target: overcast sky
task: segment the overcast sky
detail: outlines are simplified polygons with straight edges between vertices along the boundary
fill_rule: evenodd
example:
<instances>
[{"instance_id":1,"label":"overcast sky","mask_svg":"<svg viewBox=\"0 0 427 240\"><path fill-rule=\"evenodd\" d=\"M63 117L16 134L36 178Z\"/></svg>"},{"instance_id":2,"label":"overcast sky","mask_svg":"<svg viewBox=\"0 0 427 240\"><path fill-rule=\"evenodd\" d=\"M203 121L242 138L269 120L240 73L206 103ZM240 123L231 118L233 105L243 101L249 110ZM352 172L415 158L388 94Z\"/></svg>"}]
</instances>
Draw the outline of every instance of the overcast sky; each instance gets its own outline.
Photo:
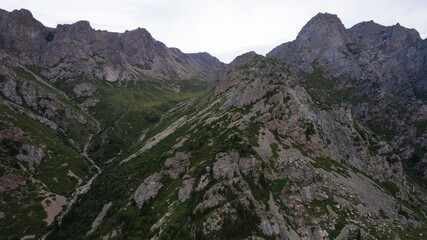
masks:
<instances>
[{"instance_id":1,"label":"overcast sky","mask_svg":"<svg viewBox=\"0 0 427 240\"><path fill-rule=\"evenodd\" d=\"M88 20L93 28L117 32L122 32L140 27L146 28L155 38L170 47L176 47L187 53L194 52L208 52L217 57L224 62L230 62L238 55L252 50L263 55L281 43L294 40L299 31L309 19L319 12L327 12L336 14L348 29L358 22L372 20L380 24L388 26L393 25L398 22L405 27L418 29L423 39L427 37L427 0L359 0L355 1L337 0L101 0L4 0L0 0L0 8L10 11L14 9L24 8L30 10L35 18L47 26L54 27L58 24L73 23L79 20Z\"/></svg>"}]
</instances>

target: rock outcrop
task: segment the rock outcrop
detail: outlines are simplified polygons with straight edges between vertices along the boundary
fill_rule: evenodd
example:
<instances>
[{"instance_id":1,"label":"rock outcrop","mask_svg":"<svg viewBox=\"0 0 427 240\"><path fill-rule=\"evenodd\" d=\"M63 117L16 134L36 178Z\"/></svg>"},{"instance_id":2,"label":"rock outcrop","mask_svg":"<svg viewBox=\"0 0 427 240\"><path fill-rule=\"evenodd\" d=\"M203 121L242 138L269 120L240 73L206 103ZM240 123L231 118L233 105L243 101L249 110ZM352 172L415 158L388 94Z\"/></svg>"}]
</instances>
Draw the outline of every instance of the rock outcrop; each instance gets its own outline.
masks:
<instances>
[{"instance_id":1,"label":"rock outcrop","mask_svg":"<svg viewBox=\"0 0 427 240\"><path fill-rule=\"evenodd\" d=\"M358 38L369 44L369 45L379 49L382 53L386 54L390 54L396 51L412 44L416 42L421 40L419 33L414 29L408 29L402 26L398 22L396 25L388 27L383 26L372 21L367 22L361 22L349 29L354 32Z\"/></svg>"},{"instance_id":2,"label":"rock outcrop","mask_svg":"<svg viewBox=\"0 0 427 240\"><path fill-rule=\"evenodd\" d=\"M134 198L136 205L140 208L142 207L144 203L153 198L158 194L158 192L163 185L159 182L162 176L158 173L156 173L146 178L142 184L138 187L134 194Z\"/></svg>"},{"instance_id":3,"label":"rock outcrop","mask_svg":"<svg viewBox=\"0 0 427 240\"><path fill-rule=\"evenodd\" d=\"M45 118L54 122L53 125L47 122L46 125L52 125L54 130L57 130L55 126L59 126L63 132L67 131L75 125L88 125L94 127L92 122L89 122L85 116L68 106L58 99L57 95L47 91L39 85L34 82L18 78L9 77L4 81L0 83L0 92L3 97L10 101L27 109L31 110ZM78 90L79 94L83 94L83 90ZM86 89L85 91L86 95L90 90ZM34 118L38 120L36 116Z\"/></svg>"},{"instance_id":4,"label":"rock outcrop","mask_svg":"<svg viewBox=\"0 0 427 240\"><path fill-rule=\"evenodd\" d=\"M31 173L32 171L32 174L35 170L35 165L40 165L41 161L45 155L44 151L42 149L32 145L28 144L23 144L21 148L19 149L19 153L16 157L19 161L26 162Z\"/></svg>"},{"instance_id":5,"label":"rock outcrop","mask_svg":"<svg viewBox=\"0 0 427 240\"><path fill-rule=\"evenodd\" d=\"M160 182L163 177L167 176L173 179L178 179L182 173L188 170L190 163L188 160L191 155L179 152L178 152L172 157L167 159L164 164L165 168L161 171L153 174L145 179L143 183L137 189L134 194L134 200L137 206L141 208L145 202L155 197L163 186L164 185ZM188 179L183 182L182 188L179 191L178 196L180 201L184 201L189 198L194 184L195 179Z\"/></svg>"}]
</instances>

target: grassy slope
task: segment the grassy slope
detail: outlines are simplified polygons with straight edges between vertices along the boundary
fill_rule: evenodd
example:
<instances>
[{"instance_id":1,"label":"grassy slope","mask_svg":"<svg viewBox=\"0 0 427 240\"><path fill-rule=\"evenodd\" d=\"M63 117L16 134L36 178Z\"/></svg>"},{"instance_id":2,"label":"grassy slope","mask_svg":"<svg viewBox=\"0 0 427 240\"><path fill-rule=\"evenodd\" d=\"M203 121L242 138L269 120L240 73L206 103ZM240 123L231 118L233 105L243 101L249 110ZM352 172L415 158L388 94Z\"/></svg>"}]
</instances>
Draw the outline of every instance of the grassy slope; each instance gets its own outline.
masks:
<instances>
[{"instance_id":1,"label":"grassy slope","mask_svg":"<svg viewBox=\"0 0 427 240\"><path fill-rule=\"evenodd\" d=\"M146 82L139 85L123 87L117 86L113 83L108 83L103 82L95 84L101 101L90 111L96 118L100 120L102 132L94 139L91 150L92 157L96 160L103 161L114 157L120 154L124 156L133 152L138 145L138 139L145 130L159 121L162 114L178 103L187 99L200 96L207 83L202 82L202 85L196 86L188 82L183 82L182 91L177 93L163 88L158 83L152 82Z\"/></svg>"},{"instance_id":2,"label":"grassy slope","mask_svg":"<svg viewBox=\"0 0 427 240\"><path fill-rule=\"evenodd\" d=\"M55 94L58 100L64 104L65 106L74 111L83 115L87 120L91 122L91 119L89 115L81 110L75 103L68 99L54 88L38 80L30 73L26 70L19 68L13 68L14 71L19 78L35 82L47 92ZM70 126L66 133L69 138L70 138L80 146L78 147L82 147L87 140L89 134L96 132L95 124L81 124L76 121L72 121L74 122L70 122ZM37 71L33 70L32 73L35 75L39 75ZM54 119L49 119L54 121Z\"/></svg>"},{"instance_id":3,"label":"grassy slope","mask_svg":"<svg viewBox=\"0 0 427 240\"><path fill-rule=\"evenodd\" d=\"M21 144L25 143L34 145L43 148L45 155L41 162L40 166L36 167L36 171L32 174L24 170L18 165L10 146L5 140L0 143L0 157L1 159L0 170L1 175L10 174L17 176L22 176L26 181L26 185L21 186L13 190L0 195L0 211L5 213L5 218L0 219L0 239L6 239L9 237L20 237L33 234L40 235L44 230L47 224L42 220L46 218L46 214L40 203L43 198L39 193L41 190L60 195L70 196L74 191L77 185L77 179L66 175L70 170L83 180L87 179L92 173L90 165L67 141L64 137L60 135L51 129L14 111L3 105L0 105L0 131L13 126L19 127L24 133L25 138L12 144ZM30 174L38 181L32 183ZM25 168L27 164L21 163Z\"/></svg>"},{"instance_id":4,"label":"grassy slope","mask_svg":"<svg viewBox=\"0 0 427 240\"><path fill-rule=\"evenodd\" d=\"M155 135L183 116L189 117L206 109L209 103L219 100L218 104L214 105L209 109L218 119L206 125L200 118L192 123L188 121L153 147L125 164L120 165L115 162L106 166L104 172L96 179L90 192L80 198L79 202L66 218L66 222L60 227L56 228L49 239L81 239L90 228L92 223L104 205L111 201L113 204L102 223L94 233L88 236L88 239L99 239L105 236L113 230L121 230L115 239L149 239L157 234L160 239L189 239L191 230L196 230L196 239L202 238L199 233L201 223L206 220L206 216L217 208L221 207L223 203L213 208L209 208L202 212L194 212L195 206L202 201L207 189L220 181L209 177L209 184L199 192L194 192L189 200L182 203L177 200L178 188L182 183L182 179L172 180L166 177L161 180L163 187L155 199L146 204L140 210L136 207L132 196L139 184L147 177L161 169L166 159L172 156L177 152L191 152L191 168L185 173L197 179L206 173L206 167L211 167L217 153L235 150L242 156L254 155L259 158L251 146L256 144L252 142L259 134L259 126L251 123L246 129L226 128L232 121L230 117L234 114L225 115L217 108L225 101L212 96L212 90L200 97L188 108L178 109L172 114L166 115L159 124L147 131L147 138ZM250 221L257 218L251 215L250 209L246 209L251 218L243 217L242 222L230 220L234 224L224 226L218 231L208 236L202 236L207 239L242 239L249 236L252 232L262 235L256 225L258 221ZM293 183L287 180L269 181L265 179L256 184L249 174L245 178L256 200L262 204L268 201L270 190L276 198L285 186ZM349 213L334 207L336 203L329 200L323 201L314 201L306 210L309 214L318 216L328 213L327 206L332 206L333 210L339 214L339 220L334 231L330 232L331 236L337 236L346 223ZM332 171L332 165L335 165L337 174L347 178L351 169L325 158L313 158L313 166L328 171ZM149 231L151 226L165 215L169 208L174 208L173 212L167 219L162 233ZM226 195L228 200L237 211L239 217L239 206L234 206L237 195L231 193ZM173 151L172 147L181 140L183 136L189 136L182 146ZM309 152L302 144L299 150ZM270 145L274 153L277 146ZM410 234L417 235L420 228ZM188 226L197 226L197 229L189 229ZM263 168L269 168L268 163L264 163ZM389 186L380 186L386 190L390 188ZM390 194L395 191L392 185ZM314 207L319 210L313 211Z\"/></svg>"},{"instance_id":5,"label":"grassy slope","mask_svg":"<svg viewBox=\"0 0 427 240\"><path fill-rule=\"evenodd\" d=\"M13 236L20 237L33 234L37 236L44 231L46 224L43 220L47 217L40 203L44 198L39 195L40 190L60 195L70 196L77 186L77 180L67 175L69 169L84 181L92 174L91 167L69 143L67 138L72 138L81 148L88 136L93 130L76 124L63 136L45 126L22 115L0 104L2 125L0 130L13 126L21 128L25 133L26 138L21 141L25 143L29 143L44 149L46 156L42 161L41 165L37 167L33 177L41 182L31 183L29 179L31 174L21 169L14 157L15 153L10 153L10 143L1 144L0 152L2 159L0 170L2 176L9 173L27 178L27 184L2 195L1 199L5 204L0 205L0 211L5 213L5 218L0 219L0 227L7 230L2 232L0 239ZM126 152L127 148L136 147L135 143L142 131L157 122L165 111L181 101L201 95L203 90L207 87L207 82L192 79L191 81L183 81L179 84L182 90L178 93L165 89L164 85L171 84L167 82L160 83L153 81L143 82L137 85L125 87L103 81L99 81L95 84L97 88L96 96L101 100L91 112L95 118L100 119L102 131L99 137L95 137L94 144L98 149L93 155L101 159L113 157L119 152ZM80 110L76 104L83 102L87 98L77 99L72 97L72 90L77 83L90 82L83 78L72 80L59 80L53 85L72 98L69 100L52 87L39 81L25 70L17 68L13 69L19 78L35 82L45 90L56 95L59 100L75 111L85 115L89 119L88 115ZM98 144L100 139L106 142ZM28 214L32 216L28 221Z\"/></svg>"}]
</instances>

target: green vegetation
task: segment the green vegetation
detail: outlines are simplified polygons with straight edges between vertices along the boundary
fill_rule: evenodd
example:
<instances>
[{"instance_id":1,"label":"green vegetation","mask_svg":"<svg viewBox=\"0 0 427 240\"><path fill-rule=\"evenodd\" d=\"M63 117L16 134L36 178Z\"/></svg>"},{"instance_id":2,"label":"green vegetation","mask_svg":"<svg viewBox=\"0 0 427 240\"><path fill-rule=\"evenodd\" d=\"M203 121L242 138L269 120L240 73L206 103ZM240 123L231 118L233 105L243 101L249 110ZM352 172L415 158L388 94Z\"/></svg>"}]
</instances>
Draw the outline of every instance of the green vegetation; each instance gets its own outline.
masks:
<instances>
[{"instance_id":1,"label":"green vegetation","mask_svg":"<svg viewBox=\"0 0 427 240\"><path fill-rule=\"evenodd\" d=\"M292 142L292 147L300 151L302 155L308 157L311 152L312 154L312 151L311 150L306 148L303 144L295 143L297 142Z\"/></svg>"},{"instance_id":2,"label":"green vegetation","mask_svg":"<svg viewBox=\"0 0 427 240\"><path fill-rule=\"evenodd\" d=\"M255 199L259 202L264 203L268 208L268 204L267 202L269 198L269 189L267 184L269 184L264 181L260 181L259 179L260 185L258 186L254 181L253 176L249 175L243 175L244 180L247 182ZM261 172L260 177L260 179L262 175L264 177ZM261 182L263 182L262 186L261 183Z\"/></svg>"},{"instance_id":3,"label":"green vegetation","mask_svg":"<svg viewBox=\"0 0 427 240\"><path fill-rule=\"evenodd\" d=\"M407 218L409 218L409 214L404 210L403 209L401 206L398 211L398 215L399 214L406 217Z\"/></svg>"},{"instance_id":4,"label":"green vegetation","mask_svg":"<svg viewBox=\"0 0 427 240\"><path fill-rule=\"evenodd\" d=\"M277 199L288 182L288 179L277 179L279 180L275 180L272 185L273 185L272 190L273 196Z\"/></svg>"},{"instance_id":5,"label":"green vegetation","mask_svg":"<svg viewBox=\"0 0 427 240\"><path fill-rule=\"evenodd\" d=\"M46 228L46 222L43 221L47 216L44 210L37 197L37 193L29 190L29 188L35 185L27 185L6 194L2 194L1 199L3 203L1 204L0 211L4 213L4 218L0 219L0 227L3 231L0 231L0 239L13 239L11 238L19 239L28 234L35 234L36 236L40 236ZM20 195L20 193L24 193L24 197L19 200L21 204L17 204L17 200L16 196Z\"/></svg>"},{"instance_id":6,"label":"green vegetation","mask_svg":"<svg viewBox=\"0 0 427 240\"><path fill-rule=\"evenodd\" d=\"M304 127L307 129L305 131L306 141L309 141L312 134L313 136L315 133L314 127L313 123L309 122L311 123L304 123Z\"/></svg>"},{"instance_id":7,"label":"green vegetation","mask_svg":"<svg viewBox=\"0 0 427 240\"><path fill-rule=\"evenodd\" d=\"M259 147L258 139L260 128L261 128L261 124L260 123L256 123L251 121L248 126L246 130L248 140L250 145L252 146Z\"/></svg>"},{"instance_id":8,"label":"green vegetation","mask_svg":"<svg viewBox=\"0 0 427 240\"><path fill-rule=\"evenodd\" d=\"M78 182L75 178L67 176L69 171L77 175L80 179L85 180L93 173L89 164L73 147L64 136L59 134L53 130L10 109L4 105L0 105L0 131L8 128L12 126L19 127L24 133L24 138L19 140L3 139L0 143L0 153L2 175L6 174L10 174L24 178L24 184L13 190L0 194L0 201L4 203L0 205L0 211L4 213L5 217L0 220L0 239L6 239L12 237L20 238L26 235L34 234L39 237L46 229L46 222L43 221L47 216L40 202L44 199L39 193L41 189L61 195L69 196L74 192ZM45 154L33 175L40 182L32 182L29 178L29 174L23 170L20 166L29 167L23 162L18 162L15 157L18 153L19 149L24 144L30 144L43 149Z\"/></svg>"},{"instance_id":9,"label":"green vegetation","mask_svg":"<svg viewBox=\"0 0 427 240\"><path fill-rule=\"evenodd\" d=\"M240 67L240 70L245 71L252 67L254 67L259 61L263 59L263 57L261 56L255 56L252 60L246 63Z\"/></svg>"},{"instance_id":10,"label":"green vegetation","mask_svg":"<svg viewBox=\"0 0 427 240\"><path fill-rule=\"evenodd\" d=\"M91 150L91 154L95 160L104 160L112 158L120 154L124 156L128 155L135 150L138 145L138 139L144 131L159 121L162 114L178 103L187 99L200 96L205 83L201 82L200 85L191 87L189 83L184 82L182 83L186 88L182 92L178 93L165 89L158 83L150 82L141 84L131 87L126 87L114 86L117 84L104 82L96 84L97 92L100 96L100 101L91 111L96 118L100 120L103 131L94 139Z\"/></svg>"},{"instance_id":11,"label":"green vegetation","mask_svg":"<svg viewBox=\"0 0 427 240\"><path fill-rule=\"evenodd\" d=\"M317 71L310 75L306 75L305 80L303 84L305 85L307 92L312 98L312 99L319 107L323 108L323 103L329 106L334 104L339 103L342 92L337 89L339 81L340 80L335 78L331 79L327 79L323 77L321 71Z\"/></svg>"},{"instance_id":12,"label":"green vegetation","mask_svg":"<svg viewBox=\"0 0 427 240\"><path fill-rule=\"evenodd\" d=\"M421 147L417 145L415 145L413 154L409 158L404 161L402 161L405 172L408 176L410 181L416 183L425 188L427 188L427 184L423 177L423 173L420 169L416 167L419 163L424 155L427 151L427 149Z\"/></svg>"},{"instance_id":13,"label":"green vegetation","mask_svg":"<svg viewBox=\"0 0 427 240\"><path fill-rule=\"evenodd\" d=\"M278 146L278 144L276 143L272 143L271 142L270 147L272 151L272 156L273 158L277 158L279 156L277 152Z\"/></svg>"},{"instance_id":14,"label":"green vegetation","mask_svg":"<svg viewBox=\"0 0 427 240\"><path fill-rule=\"evenodd\" d=\"M351 177L350 176L348 172L346 167L342 164L338 162L332 160L328 158L317 157L312 165L316 168L321 168L329 172L330 172L334 171L347 178Z\"/></svg>"},{"instance_id":15,"label":"green vegetation","mask_svg":"<svg viewBox=\"0 0 427 240\"><path fill-rule=\"evenodd\" d=\"M266 237L259 227L261 219L256 210L260 207L269 212L268 201L271 193L283 212L289 226L295 229L300 217L306 222L316 218L322 228L327 230L331 239L336 238L344 227L355 219L360 219L363 225L367 225L362 218L357 218L357 213L336 202L326 187L321 189L328 194L326 201L319 193L312 199L303 202L301 215L285 206L289 192L297 194L304 187L321 180L316 170L313 179L293 182L286 177L286 172L274 173L271 168L276 164L281 167L282 161L273 161L279 157L279 145L286 149L291 148L282 142L286 139L307 158L314 158L311 166L349 178L348 167L329 158L314 157L313 151L277 132L273 133L277 141L270 144L272 158L264 162L254 149L259 146L258 140L264 123L255 121L263 114L258 113L250 119L248 125L244 122L234 126L232 117L234 113L247 114L252 111L252 105L230 109L226 112L218 110L226 99L226 94L215 96L212 89L201 96L205 83L194 80L179 83L182 92L176 93L168 88L176 83L146 79L146 81L123 86L118 83L94 80L97 91L94 96L101 101L89 112L101 122L101 132L94 137L90 147L91 155L99 164L113 158L108 164L102 164L103 172L97 177L88 193L80 196L75 205L65 217L61 226L55 224L48 229L53 231L47 239L100 239L116 229L118 235L114 239L211 239L246 239L253 235L260 236L265 239L274 239L279 236ZM50 163L37 168L34 176L42 181L51 192L69 196L76 185L76 179L66 176L69 169L85 181L93 173L92 169L65 137L37 124L24 131L31 136L46 131L46 135L64 148L50 149L55 144L45 139L32 138L25 140L38 145L45 142L49 145L45 147ZM163 186L156 196L148 201L139 210L133 199L134 192L147 177L164 169L164 162L178 152L189 153L190 166L175 180L164 174L160 181ZM346 90L338 90L340 79L324 79L320 72L306 77L306 90L319 107L330 106L345 101L358 101L364 98L349 97ZM240 158L257 158L262 170L244 172L234 171L232 177L213 176L215 162L221 155L236 151ZM45 186L29 183L19 187L16 192L24 190L25 194L20 200L26 205L21 209L15 209L20 219L35 216L34 228L46 229L40 220L46 217L44 211L40 211L39 200L36 191ZM24 141L2 140L0 144L0 157L12 171L0 166L0 176L10 172L22 174L21 166L14 158ZM122 165L118 162L142 147L146 142L184 116L178 128L149 149ZM63 91L77 104L89 98L76 98L72 90L78 83L91 82L83 78L71 79L59 79L54 85ZM206 186L192 192L190 198L183 202L178 200L178 193L184 179L194 178L196 188L204 177ZM110 201L112 206L98 228L87 237L86 234L102 207ZM355 123L356 131L361 135L352 139L362 145L362 139L370 142L370 151L376 151L380 146L377 141L371 141L371 136ZM240 70L248 70L251 66L266 67L270 64L277 64L277 60L255 57L253 61L242 66ZM308 142L318 130L312 122L303 122L300 126ZM218 219L219 229L206 235L203 231L206 220L211 217ZM376 183L394 197L400 190L396 184L389 182ZM211 191L214 185L213 192L221 197L211 207L200 206L208 200L207 190ZM4 222L0 218L0 228L8 227L2 223L14 222L11 229L15 232L21 222L15 223L11 217ZM17 195L4 195L0 199L11 204ZM249 189L256 201L240 196ZM151 227L162 220L162 226L151 232ZM387 130L378 125L377 130L387 137ZM188 105L178 103L198 96ZM414 161L419 160L422 153L415 152ZM408 217L408 212L401 208L399 214ZM331 228L331 217L335 219L335 227ZM350 46L353 54L358 54L357 49ZM242 163L232 158L233 165ZM31 128L40 128L38 132L31 132ZM266 94L272 97L277 89ZM360 237L360 230L351 236ZM385 219L387 215L380 212L381 217ZM16 114L7 112L4 117ZM74 140L79 137L69 134ZM345 192L341 197L347 200ZM174 111L166 112L174 106ZM324 221L326 213L330 215ZM208 111L212 115L204 115ZM331 208L337 215L331 213Z\"/></svg>"},{"instance_id":16,"label":"green vegetation","mask_svg":"<svg viewBox=\"0 0 427 240\"><path fill-rule=\"evenodd\" d=\"M360 44L354 43L348 43L350 44L346 44L347 49L351 54L356 55L360 55L360 54L363 50L362 51L362 46Z\"/></svg>"},{"instance_id":17,"label":"green vegetation","mask_svg":"<svg viewBox=\"0 0 427 240\"><path fill-rule=\"evenodd\" d=\"M229 213L225 216L221 230L220 239L242 239L246 238L251 235L255 232L261 232L258 227L261 221L259 217L255 212L255 207L251 201L248 208L241 203L239 201L235 207L236 211L236 217L235 217Z\"/></svg>"},{"instance_id":18,"label":"green vegetation","mask_svg":"<svg viewBox=\"0 0 427 240\"><path fill-rule=\"evenodd\" d=\"M394 123L387 119L386 119L382 122L373 122L369 123L369 126L372 131L386 140L390 140L395 136L397 128Z\"/></svg>"},{"instance_id":19,"label":"green vegetation","mask_svg":"<svg viewBox=\"0 0 427 240\"><path fill-rule=\"evenodd\" d=\"M353 104L353 105L364 102L368 102L372 103L372 99L366 95L359 96L357 90L352 87L343 89L339 86L341 80L336 78L332 78L328 79L324 77L320 69L316 69L314 73L305 75L302 84L307 92L310 96L317 107L321 109L325 109L330 106L339 104L343 102L347 102Z\"/></svg>"},{"instance_id":20,"label":"green vegetation","mask_svg":"<svg viewBox=\"0 0 427 240\"><path fill-rule=\"evenodd\" d=\"M383 182L377 182L380 187L381 187L387 192L393 196L396 197L396 192L397 194L400 190L400 188L394 183L385 181Z\"/></svg>"},{"instance_id":21,"label":"green vegetation","mask_svg":"<svg viewBox=\"0 0 427 240\"><path fill-rule=\"evenodd\" d=\"M334 227L335 229L329 232L329 235L330 239L334 239L340 234L341 230L345 227L346 223L346 221L342 219L338 219L340 220L336 223Z\"/></svg>"},{"instance_id":22,"label":"green vegetation","mask_svg":"<svg viewBox=\"0 0 427 240\"><path fill-rule=\"evenodd\" d=\"M416 126L417 132L417 136L421 136L424 133L426 133L427 127L427 120L423 120L425 121L415 121L414 124L415 128Z\"/></svg>"},{"instance_id":23,"label":"green vegetation","mask_svg":"<svg viewBox=\"0 0 427 240\"><path fill-rule=\"evenodd\" d=\"M33 75L26 70L19 68L13 68L14 72L21 78L35 83L40 87L47 92L55 95L57 99L70 109L84 116L88 122L85 124L80 123L76 120L70 121L68 119L64 119L65 115L65 110L60 109L55 115L54 117L50 117L50 120L56 121L67 122L67 128L65 129L67 137L72 139L82 148L87 139L90 133L96 133L95 127L95 123L92 122L90 116L84 112L72 102L65 97L55 89L41 81L37 80Z\"/></svg>"}]
</instances>

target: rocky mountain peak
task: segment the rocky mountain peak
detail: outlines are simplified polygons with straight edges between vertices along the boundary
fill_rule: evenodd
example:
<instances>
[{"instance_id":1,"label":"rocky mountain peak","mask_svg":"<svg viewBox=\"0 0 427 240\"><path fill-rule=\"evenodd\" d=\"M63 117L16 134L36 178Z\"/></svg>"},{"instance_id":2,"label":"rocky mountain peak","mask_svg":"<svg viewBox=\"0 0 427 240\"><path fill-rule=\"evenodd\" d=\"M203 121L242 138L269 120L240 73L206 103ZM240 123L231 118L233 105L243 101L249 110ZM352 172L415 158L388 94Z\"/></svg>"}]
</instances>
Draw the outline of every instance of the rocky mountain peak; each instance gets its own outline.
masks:
<instances>
[{"instance_id":1,"label":"rocky mountain peak","mask_svg":"<svg viewBox=\"0 0 427 240\"><path fill-rule=\"evenodd\" d=\"M2 48L21 49L25 51L31 51L29 50L40 48L43 43L44 42L40 40L46 31L46 29L40 22L33 18L31 12L25 9L15 10L9 13L10 12L5 11L0 14L0 32L1 46Z\"/></svg>"},{"instance_id":2,"label":"rocky mountain peak","mask_svg":"<svg viewBox=\"0 0 427 240\"><path fill-rule=\"evenodd\" d=\"M319 13L311 19L302 29L298 35L297 40L303 41L316 42L317 39L323 41L327 38L331 40L338 40L337 37L345 36L345 28L340 19L335 14L323 13Z\"/></svg>"},{"instance_id":3,"label":"rocky mountain peak","mask_svg":"<svg viewBox=\"0 0 427 240\"><path fill-rule=\"evenodd\" d=\"M260 55L253 51L250 52L246 53L245 53L241 55L236 57L229 65L228 67L231 68L236 68L242 66L247 63L251 61L256 57L262 55Z\"/></svg>"},{"instance_id":4,"label":"rocky mountain peak","mask_svg":"<svg viewBox=\"0 0 427 240\"><path fill-rule=\"evenodd\" d=\"M355 25L350 30L354 32L358 38L366 42L370 45L374 47L379 49L382 53L389 54L394 52L397 50L421 40L419 33L414 29L409 29L402 26L398 23L392 26L387 27L370 21L371 22L362 22Z\"/></svg>"},{"instance_id":5,"label":"rocky mountain peak","mask_svg":"<svg viewBox=\"0 0 427 240\"><path fill-rule=\"evenodd\" d=\"M89 22L85 20L81 20L77 22L70 25L71 28L75 31L88 32L93 31L93 30Z\"/></svg>"},{"instance_id":6,"label":"rocky mountain peak","mask_svg":"<svg viewBox=\"0 0 427 240\"><path fill-rule=\"evenodd\" d=\"M41 74L48 79L61 78L72 78L83 75L91 78L106 79L110 81L126 81L139 79L142 74L157 79L190 79L195 76L205 76L213 74L223 67L217 62L215 67L207 67L210 63L201 64L179 50L169 48L161 42L156 40L146 29L140 28L122 33L107 32L93 29L88 21L81 21L71 24L60 24L54 29L48 28L36 20L28 10L16 10L12 12L0 11L0 49L11 53L24 65L38 66L42 69Z\"/></svg>"},{"instance_id":7,"label":"rocky mountain peak","mask_svg":"<svg viewBox=\"0 0 427 240\"><path fill-rule=\"evenodd\" d=\"M90 42L94 40L94 36L95 30L91 27L89 22L87 21L78 21L78 22L71 24L66 24L58 25L54 32L53 31L53 35L58 35L60 40L61 39L72 39L81 42Z\"/></svg>"},{"instance_id":8,"label":"rocky mountain peak","mask_svg":"<svg viewBox=\"0 0 427 240\"><path fill-rule=\"evenodd\" d=\"M371 20L369 21L365 21L358 23L351 28L353 30L359 33L363 32L366 34L370 34L375 33L381 31L384 27L384 26L374 22L375 21Z\"/></svg>"},{"instance_id":9,"label":"rocky mountain peak","mask_svg":"<svg viewBox=\"0 0 427 240\"><path fill-rule=\"evenodd\" d=\"M206 52L201 52L197 53L192 53L188 54L192 59L196 61L203 66L212 68L217 69L221 69L225 67L227 65L220 61L215 57Z\"/></svg>"},{"instance_id":10,"label":"rocky mountain peak","mask_svg":"<svg viewBox=\"0 0 427 240\"><path fill-rule=\"evenodd\" d=\"M32 19L33 17L32 13L29 10L21 8L20 10L13 10L11 13L12 15L21 17L29 19Z\"/></svg>"},{"instance_id":11,"label":"rocky mountain peak","mask_svg":"<svg viewBox=\"0 0 427 240\"><path fill-rule=\"evenodd\" d=\"M314 70L312 65L315 61L322 66L328 66L329 70L328 74L332 75L337 72L350 72L353 67L347 56L349 55L346 45L350 40L351 38L346 29L337 15L326 13L320 13L315 16L302 28L295 41L289 43L285 43L277 47L267 54L268 57L276 57L280 59L295 63L299 69L305 72L312 73Z\"/></svg>"}]
</instances>

